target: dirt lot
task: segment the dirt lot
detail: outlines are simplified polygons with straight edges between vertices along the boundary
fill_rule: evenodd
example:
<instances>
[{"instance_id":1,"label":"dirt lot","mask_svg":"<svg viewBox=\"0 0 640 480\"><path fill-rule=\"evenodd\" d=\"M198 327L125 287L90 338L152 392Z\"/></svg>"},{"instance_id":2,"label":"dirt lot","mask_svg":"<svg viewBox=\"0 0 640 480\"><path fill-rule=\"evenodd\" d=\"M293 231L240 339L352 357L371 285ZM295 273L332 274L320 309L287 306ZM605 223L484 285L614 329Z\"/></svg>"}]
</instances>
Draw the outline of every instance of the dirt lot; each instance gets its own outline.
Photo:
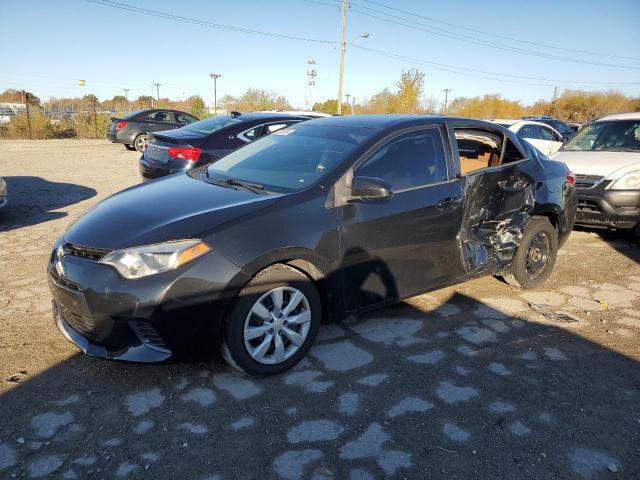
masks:
<instances>
[{"instance_id":1,"label":"dirt lot","mask_svg":"<svg viewBox=\"0 0 640 480\"><path fill-rule=\"evenodd\" d=\"M0 477L108 478L313 479L429 478L640 479L640 249L622 234L577 231L560 253L555 272L543 290L522 292L492 277L419 296L408 302L322 328L319 340L309 356L291 373L263 380L243 377L219 362L187 362L150 366L108 362L84 357L52 325L45 269L52 242L74 218L107 195L138 182L136 153L102 141L0 141L0 174L7 179L11 202L0 215ZM564 311L579 320L572 323L549 321L528 304L546 304L552 311Z\"/></svg>"}]
</instances>

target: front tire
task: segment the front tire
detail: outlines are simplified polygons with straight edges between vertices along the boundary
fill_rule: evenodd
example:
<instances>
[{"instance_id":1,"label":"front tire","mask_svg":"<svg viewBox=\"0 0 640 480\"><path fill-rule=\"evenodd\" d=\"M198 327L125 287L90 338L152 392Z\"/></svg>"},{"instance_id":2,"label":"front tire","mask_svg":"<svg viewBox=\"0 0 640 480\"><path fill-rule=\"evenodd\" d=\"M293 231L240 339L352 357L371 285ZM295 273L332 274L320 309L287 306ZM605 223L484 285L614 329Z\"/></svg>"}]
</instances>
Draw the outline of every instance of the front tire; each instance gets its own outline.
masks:
<instances>
[{"instance_id":1,"label":"front tire","mask_svg":"<svg viewBox=\"0 0 640 480\"><path fill-rule=\"evenodd\" d=\"M276 264L262 271L247 284L239 294L225 325L223 336L222 353L226 361L233 367L249 375L266 376L281 373L291 368L304 357L315 340L321 321L321 302L320 297L312 281L300 271L283 264Z\"/></svg>"},{"instance_id":2,"label":"front tire","mask_svg":"<svg viewBox=\"0 0 640 480\"><path fill-rule=\"evenodd\" d=\"M147 140L147 135L148 134L144 133L137 136L136 135L134 142L134 146L137 151L141 153L144 152L145 146L145 144Z\"/></svg>"},{"instance_id":3,"label":"front tire","mask_svg":"<svg viewBox=\"0 0 640 480\"><path fill-rule=\"evenodd\" d=\"M558 243L558 238L556 230L546 217L532 217L527 224L520 244L515 253L510 269L503 274L503 279L509 284L519 288L528 289L536 288L545 282L552 272L557 255Z\"/></svg>"}]
</instances>

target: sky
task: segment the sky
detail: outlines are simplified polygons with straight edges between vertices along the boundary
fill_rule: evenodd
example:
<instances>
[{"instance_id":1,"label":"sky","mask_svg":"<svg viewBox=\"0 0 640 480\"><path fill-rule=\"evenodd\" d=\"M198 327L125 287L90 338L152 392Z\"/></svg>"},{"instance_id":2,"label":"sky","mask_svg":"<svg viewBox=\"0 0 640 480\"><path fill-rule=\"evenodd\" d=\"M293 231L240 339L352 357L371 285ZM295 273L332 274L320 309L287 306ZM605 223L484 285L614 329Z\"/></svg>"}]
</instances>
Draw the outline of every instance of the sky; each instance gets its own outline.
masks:
<instances>
[{"instance_id":1,"label":"sky","mask_svg":"<svg viewBox=\"0 0 640 480\"><path fill-rule=\"evenodd\" d=\"M336 0L211 0L119 0L120 9L87 0L0 0L0 16L3 34L0 43L0 92L7 88L26 89L41 98L95 94L102 100L123 94L127 87L129 99L153 93L152 83L160 83L160 96L178 99L199 93L209 105L213 102L213 81L208 74L218 72L218 99L226 94L239 95L251 86L281 93L296 107L304 107L309 97L315 102L337 97L339 60L340 12ZM613 85L627 95L640 96L640 0L563 0L521 1L517 0L453 1L431 0L351 0L347 15L347 41L356 40L346 50L344 92L360 101L386 87L393 89L403 69L417 68L425 73L425 96L443 100L445 88L450 89L449 98L495 93L529 104L539 99L550 99L555 87L606 90ZM307 82L307 60L316 59L317 81L310 95ZM194 19L207 25L151 16L148 10ZM285 38L238 31L235 27L297 38ZM128 11L122 4L143 8L146 14ZM78 87L78 79L86 80L86 87ZM215 28L218 23L235 29ZM358 37L366 31L369 38Z\"/></svg>"}]
</instances>

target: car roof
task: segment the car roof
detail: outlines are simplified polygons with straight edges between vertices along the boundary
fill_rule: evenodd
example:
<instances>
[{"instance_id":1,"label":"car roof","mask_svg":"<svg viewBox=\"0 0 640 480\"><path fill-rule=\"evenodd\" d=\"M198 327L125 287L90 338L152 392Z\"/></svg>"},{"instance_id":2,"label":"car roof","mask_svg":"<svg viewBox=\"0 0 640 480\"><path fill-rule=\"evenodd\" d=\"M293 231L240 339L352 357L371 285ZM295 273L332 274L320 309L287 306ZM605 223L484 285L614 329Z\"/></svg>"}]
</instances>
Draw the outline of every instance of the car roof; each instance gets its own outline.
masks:
<instances>
[{"instance_id":1,"label":"car roof","mask_svg":"<svg viewBox=\"0 0 640 480\"><path fill-rule=\"evenodd\" d=\"M397 114L370 114L366 115L340 116L334 116L325 118L313 119L305 122L305 125L318 125L349 127L356 127L382 129L395 126L410 125L416 125L434 123L441 123L445 121L454 121L488 123L485 121L467 118L462 118L437 115Z\"/></svg>"},{"instance_id":2,"label":"car roof","mask_svg":"<svg viewBox=\"0 0 640 480\"><path fill-rule=\"evenodd\" d=\"M604 121L625 120L640 120L640 112L631 112L627 113L621 113L609 115L601 117L593 121L596 122Z\"/></svg>"},{"instance_id":3,"label":"car roof","mask_svg":"<svg viewBox=\"0 0 640 480\"><path fill-rule=\"evenodd\" d=\"M293 114L278 112L256 111L258 112L253 112L241 113L235 117L243 121L255 120L268 119L305 119L309 118L301 114ZM236 114L240 112L231 112L228 114Z\"/></svg>"},{"instance_id":4,"label":"car roof","mask_svg":"<svg viewBox=\"0 0 640 480\"><path fill-rule=\"evenodd\" d=\"M332 115L322 112L308 111L286 110L264 110L260 112L269 113L279 113L299 116L314 117L314 118L327 117L331 117Z\"/></svg>"},{"instance_id":5,"label":"car roof","mask_svg":"<svg viewBox=\"0 0 640 480\"><path fill-rule=\"evenodd\" d=\"M518 124L525 125L535 125L546 128L556 131L553 127L547 124L537 121L531 120L509 119L495 119L490 121L491 123L495 123L508 125L511 127Z\"/></svg>"}]
</instances>

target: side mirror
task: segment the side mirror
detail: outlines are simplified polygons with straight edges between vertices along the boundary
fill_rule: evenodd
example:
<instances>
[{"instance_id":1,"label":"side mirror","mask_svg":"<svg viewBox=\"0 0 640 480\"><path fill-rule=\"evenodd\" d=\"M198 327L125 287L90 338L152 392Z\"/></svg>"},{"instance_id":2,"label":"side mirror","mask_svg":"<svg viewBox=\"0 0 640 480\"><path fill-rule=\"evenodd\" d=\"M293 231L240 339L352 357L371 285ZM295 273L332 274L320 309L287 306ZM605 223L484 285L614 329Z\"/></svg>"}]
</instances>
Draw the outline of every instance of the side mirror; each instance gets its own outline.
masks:
<instances>
[{"instance_id":1,"label":"side mirror","mask_svg":"<svg viewBox=\"0 0 640 480\"><path fill-rule=\"evenodd\" d=\"M357 176L351 180L351 202L360 201L377 201L389 198L393 195L391 188L387 183L380 179L371 177Z\"/></svg>"}]
</instances>

